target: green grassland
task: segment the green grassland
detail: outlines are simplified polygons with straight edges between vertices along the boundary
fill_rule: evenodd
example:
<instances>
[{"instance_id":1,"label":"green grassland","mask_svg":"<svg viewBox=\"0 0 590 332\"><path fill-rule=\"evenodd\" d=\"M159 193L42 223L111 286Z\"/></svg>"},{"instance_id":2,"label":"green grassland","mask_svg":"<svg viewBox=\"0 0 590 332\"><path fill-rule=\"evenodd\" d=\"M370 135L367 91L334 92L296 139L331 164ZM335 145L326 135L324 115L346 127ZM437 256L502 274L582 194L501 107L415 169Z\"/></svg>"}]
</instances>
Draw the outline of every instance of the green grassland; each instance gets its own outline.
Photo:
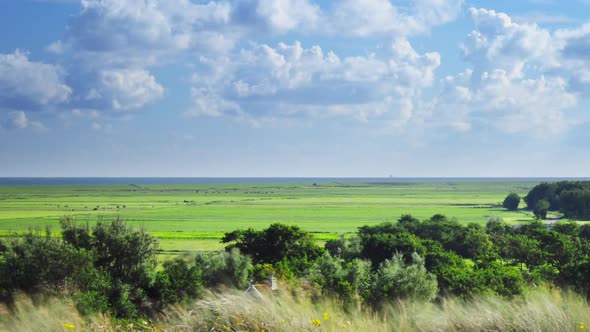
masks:
<instances>
[{"instance_id":1,"label":"green grassland","mask_svg":"<svg viewBox=\"0 0 590 332\"><path fill-rule=\"evenodd\" d=\"M241 228L262 229L275 222L293 224L313 233L321 242L336 237L342 233L354 232L359 226L376 224L397 219L400 215L409 213L423 220L439 212L465 223L485 223L491 215L499 216L509 223L519 223L532 220L532 215L527 211L508 212L499 206L503 199L510 191L525 195L537 182L452 182L402 183L385 182L381 183L336 183L264 184L214 185L86 186L69 187L65 186L37 187L0 187L0 235L35 228L43 229L48 225L57 231L59 227L59 220L64 216L73 216L78 223L93 223L101 218L108 219L121 215L131 226L142 227L160 238L162 249L172 252L207 250L221 248L219 240L225 232Z\"/></svg>"}]
</instances>

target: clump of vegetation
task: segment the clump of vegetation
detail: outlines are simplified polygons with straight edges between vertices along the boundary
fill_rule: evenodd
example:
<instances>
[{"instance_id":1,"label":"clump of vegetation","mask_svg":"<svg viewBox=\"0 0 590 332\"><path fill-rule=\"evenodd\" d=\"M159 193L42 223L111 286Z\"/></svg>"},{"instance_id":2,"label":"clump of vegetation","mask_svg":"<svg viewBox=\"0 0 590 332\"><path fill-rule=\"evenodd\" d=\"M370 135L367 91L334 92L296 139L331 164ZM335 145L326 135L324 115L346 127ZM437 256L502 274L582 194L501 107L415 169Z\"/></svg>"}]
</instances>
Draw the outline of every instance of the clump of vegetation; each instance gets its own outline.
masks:
<instances>
[{"instance_id":1,"label":"clump of vegetation","mask_svg":"<svg viewBox=\"0 0 590 332\"><path fill-rule=\"evenodd\" d=\"M521 199L521 198L518 194L514 193L510 193L504 200L502 204L503 207L510 211L515 211L518 209Z\"/></svg>"},{"instance_id":2,"label":"clump of vegetation","mask_svg":"<svg viewBox=\"0 0 590 332\"><path fill-rule=\"evenodd\" d=\"M159 241L141 229L133 229L127 226L123 220L117 218L110 222L99 222L91 228L87 225L80 226L67 218L62 221L62 237L52 237L50 233L31 232L10 239L0 244L0 294L2 302L13 303L16 292L23 292L31 296L47 295L72 298L79 311L84 314L107 313L119 318L132 319L152 316L167 306L177 303L184 303L203 294L205 288L222 284L242 288L246 286L251 266L251 259L236 252L222 252L217 255L200 255L192 259L180 258L163 262L161 269L157 269L156 255Z\"/></svg>"},{"instance_id":3,"label":"clump of vegetation","mask_svg":"<svg viewBox=\"0 0 590 332\"><path fill-rule=\"evenodd\" d=\"M225 234L222 240L223 243L227 243L227 250L237 249L243 254L250 256L258 269L264 269L266 263L274 266L279 275L285 278L291 278L304 276L315 260L322 256L324 252L324 248L318 246L312 235L296 226L280 224L272 224L266 229L259 231L251 229L234 231Z\"/></svg>"},{"instance_id":4,"label":"clump of vegetation","mask_svg":"<svg viewBox=\"0 0 590 332\"><path fill-rule=\"evenodd\" d=\"M558 182L550 183L545 182L538 185L531 189L524 199L526 201L528 209L534 211L537 218L543 217L543 211L558 211L563 213L564 217L572 219L590 219L590 181L562 181Z\"/></svg>"}]
</instances>

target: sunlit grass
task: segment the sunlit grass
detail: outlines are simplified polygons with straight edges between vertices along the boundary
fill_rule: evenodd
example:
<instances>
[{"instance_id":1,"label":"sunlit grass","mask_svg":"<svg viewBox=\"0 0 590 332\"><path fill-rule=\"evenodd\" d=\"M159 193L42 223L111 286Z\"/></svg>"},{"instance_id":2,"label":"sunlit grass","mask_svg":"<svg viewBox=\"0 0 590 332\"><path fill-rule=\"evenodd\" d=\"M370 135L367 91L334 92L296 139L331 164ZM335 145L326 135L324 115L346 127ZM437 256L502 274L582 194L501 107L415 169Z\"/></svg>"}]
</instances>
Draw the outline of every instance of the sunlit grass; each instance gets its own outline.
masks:
<instances>
[{"instance_id":1,"label":"sunlit grass","mask_svg":"<svg viewBox=\"0 0 590 332\"><path fill-rule=\"evenodd\" d=\"M441 303L414 303L401 301L392 303L379 312L373 312L363 305L353 305L344 310L342 305L324 297L311 297L299 288L261 299L247 295L240 291L229 291L219 294L211 294L186 306L173 306L154 319L121 322L104 315L81 317L69 300L50 300L36 306L28 298L21 296L11 310L5 307L0 311L0 330L5 331L434 331L551 331L560 332L583 331L590 318L590 306L582 297L557 291L536 290L512 301L497 297L483 297L467 302L457 299L446 300Z\"/></svg>"},{"instance_id":2,"label":"sunlit grass","mask_svg":"<svg viewBox=\"0 0 590 332\"><path fill-rule=\"evenodd\" d=\"M59 232L59 220L65 215L75 218L77 222L93 224L101 218L108 219L121 215L131 227L143 227L151 233L161 239L178 240L168 242L170 250L184 250L177 245L186 244L185 250L198 250L207 245L214 244L211 249L219 248L212 240L222 239L223 233L240 228L264 229L273 223L284 223L298 226L312 233L318 241L326 241L344 233L356 232L359 226L378 224L385 221L394 221L403 214L409 213L423 220L437 213L443 213L464 223L474 222L484 224L491 215L501 216L507 223L520 223L532 220L532 213L524 211L509 212L497 206L510 191L524 194L537 183L531 182L461 182L457 183L389 183L381 184L341 183L321 184L317 188L310 183L290 184L195 185L121 186L37 187L0 187L0 236L30 228L51 226L55 232Z\"/></svg>"}]
</instances>

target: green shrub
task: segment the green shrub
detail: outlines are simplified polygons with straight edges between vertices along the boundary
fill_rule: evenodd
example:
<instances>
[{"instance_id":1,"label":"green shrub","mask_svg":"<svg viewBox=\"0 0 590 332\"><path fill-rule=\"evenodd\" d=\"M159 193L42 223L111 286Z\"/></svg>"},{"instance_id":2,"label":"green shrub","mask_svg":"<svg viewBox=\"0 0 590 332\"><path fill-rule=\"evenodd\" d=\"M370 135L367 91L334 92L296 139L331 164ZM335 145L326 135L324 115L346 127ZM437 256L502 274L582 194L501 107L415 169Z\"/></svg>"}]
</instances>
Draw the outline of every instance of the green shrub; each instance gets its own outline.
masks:
<instances>
[{"instance_id":1,"label":"green shrub","mask_svg":"<svg viewBox=\"0 0 590 332\"><path fill-rule=\"evenodd\" d=\"M76 281L83 271L92 268L91 260L85 251L80 251L56 238L41 235L37 233L30 232L22 236L14 238L8 241L1 256L0 265L0 292L4 299L10 299L14 291L19 290L32 294L39 292L47 292L53 294L59 294L68 291L67 287Z\"/></svg>"},{"instance_id":2,"label":"green shrub","mask_svg":"<svg viewBox=\"0 0 590 332\"><path fill-rule=\"evenodd\" d=\"M533 208L533 213L536 218L541 220L546 219L548 210L549 210L550 206L550 205L549 201L545 200L541 200L536 203L534 210Z\"/></svg>"},{"instance_id":3,"label":"green shrub","mask_svg":"<svg viewBox=\"0 0 590 332\"><path fill-rule=\"evenodd\" d=\"M249 282L248 276L252 268L252 262L250 258L241 254L236 248L228 252L220 252L212 254L198 254L195 258L195 267L201 272L203 285L207 287L213 287L222 285L239 288L244 288L248 286Z\"/></svg>"},{"instance_id":4,"label":"green shrub","mask_svg":"<svg viewBox=\"0 0 590 332\"><path fill-rule=\"evenodd\" d=\"M374 279L371 294L373 300L378 303L394 300L426 301L430 301L436 297L438 289L436 277L427 271L424 265L424 261L419 255L414 253L412 256L412 263L405 263L403 255L396 255L380 264Z\"/></svg>"},{"instance_id":5,"label":"green shrub","mask_svg":"<svg viewBox=\"0 0 590 332\"><path fill-rule=\"evenodd\" d=\"M517 210L521 200L521 198L518 194L514 193L510 193L504 200L502 204L503 207L510 211L515 211Z\"/></svg>"},{"instance_id":6,"label":"green shrub","mask_svg":"<svg viewBox=\"0 0 590 332\"><path fill-rule=\"evenodd\" d=\"M185 258L179 257L163 262L162 270L157 273L154 287L161 302L161 306L178 303L185 302L190 299L193 299L202 293L202 271L194 265L189 265Z\"/></svg>"}]
</instances>

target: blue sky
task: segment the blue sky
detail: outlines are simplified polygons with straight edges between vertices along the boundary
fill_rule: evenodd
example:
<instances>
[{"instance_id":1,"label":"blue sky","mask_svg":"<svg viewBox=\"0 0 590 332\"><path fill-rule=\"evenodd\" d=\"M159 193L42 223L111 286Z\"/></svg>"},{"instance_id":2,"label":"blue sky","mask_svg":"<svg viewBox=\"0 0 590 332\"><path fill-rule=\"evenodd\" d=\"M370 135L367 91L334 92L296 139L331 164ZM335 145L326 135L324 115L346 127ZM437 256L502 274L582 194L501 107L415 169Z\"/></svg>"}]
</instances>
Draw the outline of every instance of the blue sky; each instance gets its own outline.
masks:
<instances>
[{"instance_id":1,"label":"blue sky","mask_svg":"<svg viewBox=\"0 0 590 332\"><path fill-rule=\"evenodd\" d=\"M524 0L473 1L465 0L242 0L212 1L178 0L8 0L0 2L0 176L299 176L494 177L588 176L590 157L590 1Z\"/></svg>"}]
</instances>

